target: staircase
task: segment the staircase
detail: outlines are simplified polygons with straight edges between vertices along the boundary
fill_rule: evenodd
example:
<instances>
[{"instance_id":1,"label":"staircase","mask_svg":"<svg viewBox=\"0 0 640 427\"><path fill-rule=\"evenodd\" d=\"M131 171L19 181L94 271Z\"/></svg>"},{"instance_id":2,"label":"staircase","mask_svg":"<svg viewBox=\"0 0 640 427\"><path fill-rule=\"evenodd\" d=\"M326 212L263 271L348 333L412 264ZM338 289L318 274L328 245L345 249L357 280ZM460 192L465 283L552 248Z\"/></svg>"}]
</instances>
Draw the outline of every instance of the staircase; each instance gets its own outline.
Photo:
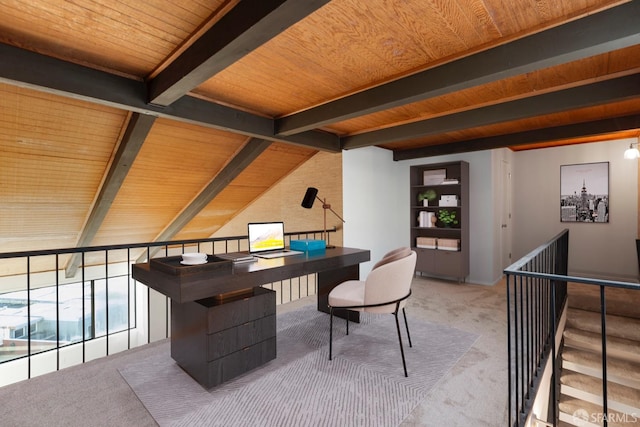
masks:
<instances>
[{"instance_id":1,"label":"staircase","mask_svg":"<svg viewBox=\"0 0 640 427\"><path fill-rule=\"evenodd\" d=\"M560 426L602 426L604 417L602 405L602 353L600 303L600 288L596 286L573 284L569 283L568 288L568 306L566 327L564 333L564 344L561 355L562 361L559 410ZM608 402L608 426L623 427L640 426L640 291L615 288L606 288L606 307Z\"/></svg>"}]
</instances>

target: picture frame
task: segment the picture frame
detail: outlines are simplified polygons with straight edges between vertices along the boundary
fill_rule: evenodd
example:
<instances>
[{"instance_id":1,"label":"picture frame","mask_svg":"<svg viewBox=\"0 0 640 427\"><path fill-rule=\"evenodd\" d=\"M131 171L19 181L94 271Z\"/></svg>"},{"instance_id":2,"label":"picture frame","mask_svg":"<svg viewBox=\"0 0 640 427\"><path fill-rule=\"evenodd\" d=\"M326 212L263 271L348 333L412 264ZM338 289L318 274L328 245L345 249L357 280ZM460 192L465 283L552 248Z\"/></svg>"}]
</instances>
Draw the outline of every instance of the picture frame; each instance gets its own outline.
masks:
<instances>
[{"instance_id":1,"label":"picture frame","mask_svg":"<svg viewBox=\"0 0 640 427\"><path fill-rule=\"evenodd\" d=\"M609 162L588 163L565 165L561 165L560 170L560 222L597 223L608 223L610 215L609 207Z\"/></svg>"}]
</instances>

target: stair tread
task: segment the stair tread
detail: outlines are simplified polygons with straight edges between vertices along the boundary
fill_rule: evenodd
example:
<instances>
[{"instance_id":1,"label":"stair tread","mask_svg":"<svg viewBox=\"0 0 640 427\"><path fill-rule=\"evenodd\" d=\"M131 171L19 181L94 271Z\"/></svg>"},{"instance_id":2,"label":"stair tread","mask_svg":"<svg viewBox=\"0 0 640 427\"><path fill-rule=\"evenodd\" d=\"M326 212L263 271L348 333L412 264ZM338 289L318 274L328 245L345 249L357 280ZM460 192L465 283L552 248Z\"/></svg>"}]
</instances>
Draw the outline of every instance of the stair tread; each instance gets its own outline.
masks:
<instances>
[{"instance_id":1,"label":"stair tread","mask_svg":"<svg viewBox=\"0 0 640 427\"><path fill-rule=\"evenodd\" d=\"M608 400L610 407L613 401L634 408L635 414L640 414L640 390L614 383L609 381L607 386ZM563 372L561 376L561 384L583 391L596 396L602 396L602 380L575 372Z\"/></svg>"},{"instance_id":2,"label":"stair tread","mask_svg":"<svg viewBox=\"0 0 640 427\"><path fill-rule=\"evenodd\" d=\"M609 357L607 361L607 375L609 380L627 385L634 383L640 385L640 363ZM565 360L577 365L586 367L589 370L598 372L598 378L602 377L602 359L601 354L586 350L582 350L571 348L564 348L562 352L563 368Z\"/></svg>"},{"instance_id":3,"label":"stair tread","mask_svg":"<svg viewBox=\"0 0 640 427\"><path fill-rule=\"evenodd\" d=\"M576 348L587 349L596 353L601 353L602 349L601 334L573 328L566 328L563 333L565 346L572 348ZM608 357L614 357L638 363L640 363L640 347L637 341L630 340L622 338L608 336L606 341L607 347L607 353Z\"/></svg>"},{"instance_id":4,"label":"stair tread","mask_svg":"<svg viewBox=\"0 0 640 427\"><path fill-rule=\"evenodd\" d=\"M582 284L568 283L568 305L565 328L563 334L562 361L560 379L559 417L562 425L589 426L601 426L605 417L609 426L616 427L640 426L640 290L613 288L605 288L606 306L607 397L609 414L604 417L602 405L603 383L601 317L600 287Z\"/></svg>"},{"instance_id":5,"label":"stair tread","mask_svg":"<svg viewBox=\"0 0 640 427\"><path fill-rule=\"evenodd\" d=\"M581 425L580 421L585 420L596 424L600 424L603 417L603 409L601 405L564 395L561 395L559 403L559 410L573 417L577 418L578 422L574 424L567 423L564 425ZM640 419L632 414L627 414L609 409L608 425L611 427L635 427L640 426Z\"/></svg>"},{"instance_id":6,"label":"stair tread","mask_svg":"<svg viewBox=\"0 0 640 427\"><path fill-rule=\"evenodd\" d=\"M613 314L640 319L640 291L629 289L608 287L605 292L607 312ZM569 282L567 289L569 307L575 307L595 312L600 312L600 289L598 286L573 283Z\"/></svg>"},{"instance_id":7,"label":"stair tread","mask_svg":"<svg viewBox=\"0 0 640 427\"><path fill-rule=\"evenodd\" d=\"M631 340L640 341L640 319L632 318L624 316L620 316L611 314L606 314L606 328L607 336L614 336ZM600 313L574 308L569 308L567 312L567 327L585 330L596 333L601 333L601 317Z\"/></svg>"}]
</instances>

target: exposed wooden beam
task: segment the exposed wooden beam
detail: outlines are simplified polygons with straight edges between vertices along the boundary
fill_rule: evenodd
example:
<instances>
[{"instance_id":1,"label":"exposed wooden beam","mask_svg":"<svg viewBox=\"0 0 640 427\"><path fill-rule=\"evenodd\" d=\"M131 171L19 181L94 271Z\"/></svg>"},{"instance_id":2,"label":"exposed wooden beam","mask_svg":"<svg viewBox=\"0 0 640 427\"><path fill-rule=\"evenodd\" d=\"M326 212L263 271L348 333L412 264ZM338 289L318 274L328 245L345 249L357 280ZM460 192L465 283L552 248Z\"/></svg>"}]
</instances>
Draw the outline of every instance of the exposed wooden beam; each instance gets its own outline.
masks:
<instances>
[{"instance_id":1,"label":"exposed wooden beam","mask_svg":"<svg viewBox=\"0 0 640 427\"><path fill-rule=\"evenodd\" d=\"M491 49L474 55L385 84L276 120L276 132L281 135L290 135L356 117L415 102L560 64L635 45L640 43L640 26L637 21L640 14L640 2L631 2Z\"/></svg>"},{"instance_id":2,"label":"exposed wooden beam","mask_svg":"<svg viewBox=\"0 0 640 427\"><path fill-rule=\"evenodd\" d=\"M134 112L128 123L111 165L87 221L77 242L76 246L81 247L89 246L100 228L127 175L156 119L154 116L144 115ZM74 277L81 262L81 254L76 253L71 256L65 270L66 278Z\"/></svg>"},{"instance_id":3,"label":"exposed wooden beam","mask_svg":"<svg viewBox=\"0 0 640 427\"><path fill-rule=\"evenodd\" d=\"M145 83L122 77L0 43L0 82L24 87L139 113L176 120L273 141L283 141L324 151L340 152L340 144L338 136L320 131L312 131L288 137L277 137L274 132L274 120L218 104L186 96L167 107L156 106L147 103L147 87Z\"/></svg>"},{"instance_id":4,"label":"exposed wooden beam","mask_svg":"<svg viewBox=\"0 0 640 427\"><path fill-rule=\"evenodd\" d=\"M169 241L181 230L203 209L234 179L271 145L270 141L255 139L251 139L243 148L205 188L165 229L156 237L155 241ZM137 262L144 262L147 258L147 252L140 256ZM150 257L161 248L151 249L149 256Z\"/></svg>"},{"instance_id":5,"label":"exposed wooden beam","mask_svg":"<svg viewBox=\"0 0 640 427\"><path fill-rule=\"evenodd\" d=\"M185 96L162 110L159 116L203 126L211 127L222 130L241 134L255 138L273 141L282 141L323 151L337 152L341 150L339 136L321 131L310 131L288 137L276 137L273 132L274 120L246 113L193 97Z\"/></svg>"},{"instance_id":6,"label":"exposed wooden beam","mask_svg":"<svg viewBox=\"0 0 640 427\"><path fill-rule=\"evenodd\" d=\"M242 0L155 78L149 84L149 102L158 105L169 105L219 72L326 4L330 0Z\"/></svg>"},{"instance_id":7,"label":"exposed wooden beam","mask_svg":"<svg viewBox=\"0 0 640 427\"><path fill-rule=\"evenodd\" d=\"M390 143L398 141L417 138L509 121L523 119L614 102L640 97L640 74L627 76L517 100L479 108L445 116L438 117L342 138L343 144L343 150Z\"/></svg>"},{"instance_id":8,"label":"exposed wooden beam","mask_svg":"<svg viewBox=\"0 0 640 427\"><path fill-rule=\"evenodd\" d=\"M594 121L514 133L490 137L467 140L435 145L413 149L397 150L393 152L393 159L397 161L477 151L486 150L560 140L598 135L640 128L640 114L599 120Z\"/></svg>"}]
</instances>

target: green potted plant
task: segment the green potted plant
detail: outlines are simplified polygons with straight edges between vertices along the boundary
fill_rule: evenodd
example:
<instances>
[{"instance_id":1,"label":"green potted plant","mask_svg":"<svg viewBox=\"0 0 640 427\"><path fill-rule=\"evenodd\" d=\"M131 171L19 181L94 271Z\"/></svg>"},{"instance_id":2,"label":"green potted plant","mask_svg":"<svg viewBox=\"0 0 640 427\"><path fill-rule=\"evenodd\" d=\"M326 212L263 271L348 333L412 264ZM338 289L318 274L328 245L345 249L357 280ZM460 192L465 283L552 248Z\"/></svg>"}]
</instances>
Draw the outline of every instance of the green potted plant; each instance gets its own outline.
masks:
<instances>
[{"instance_id":1,"label":"green potted plant","mask_svg":"<svg viewBox=\"0 0 640 427\"><path fill-rule=\"evenodd\" d=\"M445 227L450 227L458 225L457 213L455 210L439 209L437 213L438 220L443 223Z\"/></svg>"},{"instance_id":2,"label":"green potted plant","mask_svg":"<svg viewBox=\"0 0 640 427\"><path fill-rule=\"evenodd\" d=\"M432 189L428 189L418 194L418 203L422 202L424 206L428 206L430 202L434 201L437 197L436 191Z\"/></svg>"}]
</instances>

